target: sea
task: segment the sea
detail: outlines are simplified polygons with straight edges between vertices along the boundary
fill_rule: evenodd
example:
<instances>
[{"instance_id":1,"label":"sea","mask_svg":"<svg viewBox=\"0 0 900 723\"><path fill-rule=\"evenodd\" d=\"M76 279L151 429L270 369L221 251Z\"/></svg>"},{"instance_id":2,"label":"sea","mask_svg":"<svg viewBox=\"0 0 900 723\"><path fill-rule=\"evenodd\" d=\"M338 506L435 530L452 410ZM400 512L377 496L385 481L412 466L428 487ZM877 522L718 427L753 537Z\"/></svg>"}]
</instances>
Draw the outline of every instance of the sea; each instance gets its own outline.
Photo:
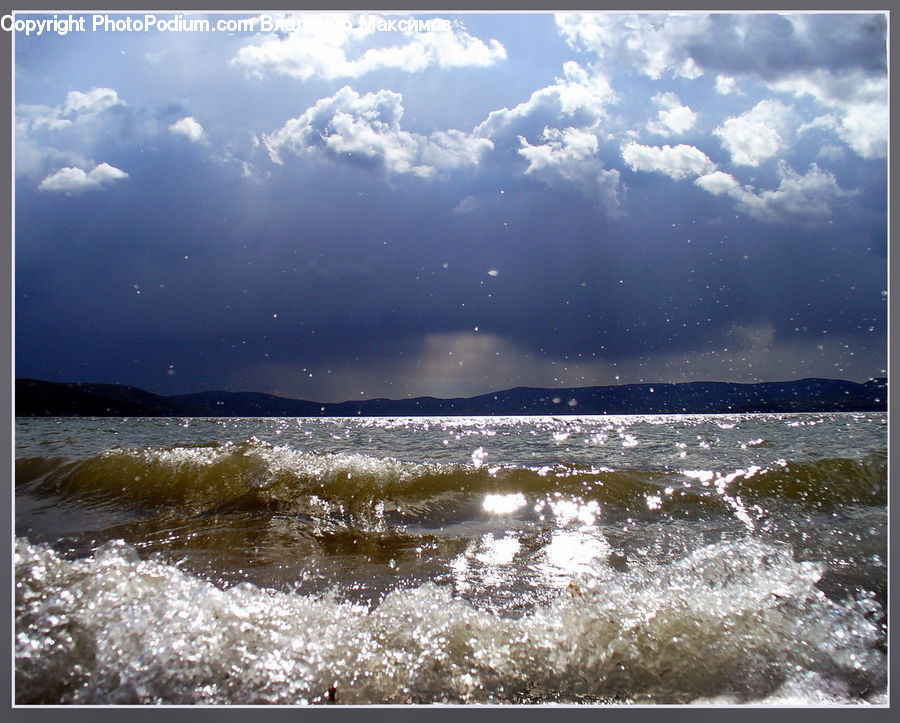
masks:
<instances>
[{"instance_id":1,"label":"sea","mask_svg":"<svg viewBox=\"0 0 900 723\"><path fill-rule=\"evenodd\" d=\"M798 414L361 418L17 418L15 425L15 702L20 705L655 706L885 706L887 702L887 413L807 413Z\"/></svg>"}]
</instances>

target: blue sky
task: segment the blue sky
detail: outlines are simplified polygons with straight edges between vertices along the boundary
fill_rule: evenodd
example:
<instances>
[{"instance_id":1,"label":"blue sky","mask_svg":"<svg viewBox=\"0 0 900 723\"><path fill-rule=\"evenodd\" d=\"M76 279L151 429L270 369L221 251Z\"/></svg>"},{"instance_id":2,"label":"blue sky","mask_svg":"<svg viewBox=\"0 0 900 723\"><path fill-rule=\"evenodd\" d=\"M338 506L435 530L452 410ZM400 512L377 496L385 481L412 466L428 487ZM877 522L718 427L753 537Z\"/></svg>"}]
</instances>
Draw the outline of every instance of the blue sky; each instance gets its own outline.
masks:
<instances>
[{"instance_id":1,"label":"blue sky","mask_svg":"<svg viewBox=\"0 0 900 723\"><path fill-rule=\"evenodd\" d=\"M293 31L204 32L90 32L16 37L16 375L53 380L126 383L164 394L211 389L254 390L323 401L416 395L463 396L516 386L580 386L648 381L763 381L818 376L859 380L886 374L887 18L882 14L502 14L380 16L384 19L445 19L441 30L370 30L356 16L285 16ZM187 15L210 21L258 16Z\"/></svg>"}]
</instances>

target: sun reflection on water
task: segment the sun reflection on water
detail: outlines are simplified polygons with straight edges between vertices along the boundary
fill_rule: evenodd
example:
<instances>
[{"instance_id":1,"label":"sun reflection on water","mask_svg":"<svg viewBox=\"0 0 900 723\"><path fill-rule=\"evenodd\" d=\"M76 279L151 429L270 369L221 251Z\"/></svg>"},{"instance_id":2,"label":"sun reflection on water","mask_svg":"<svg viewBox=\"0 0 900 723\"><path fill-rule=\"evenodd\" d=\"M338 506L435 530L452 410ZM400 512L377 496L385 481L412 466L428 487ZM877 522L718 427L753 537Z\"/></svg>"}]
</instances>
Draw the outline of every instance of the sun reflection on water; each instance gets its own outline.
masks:
<instances>
[{"instance_id":1,"label":"sun reflection on water","mask_svg":"<svg viewBox=\"0 0 900 723\"><path fill-rule=\"evenodd\" d=\"M482 509L489 514L502 515L509 515L528 504L525 496L521 493L513 493L511 494L487 494L484 499L482 505Z\"/></svg>"}]
</instances>

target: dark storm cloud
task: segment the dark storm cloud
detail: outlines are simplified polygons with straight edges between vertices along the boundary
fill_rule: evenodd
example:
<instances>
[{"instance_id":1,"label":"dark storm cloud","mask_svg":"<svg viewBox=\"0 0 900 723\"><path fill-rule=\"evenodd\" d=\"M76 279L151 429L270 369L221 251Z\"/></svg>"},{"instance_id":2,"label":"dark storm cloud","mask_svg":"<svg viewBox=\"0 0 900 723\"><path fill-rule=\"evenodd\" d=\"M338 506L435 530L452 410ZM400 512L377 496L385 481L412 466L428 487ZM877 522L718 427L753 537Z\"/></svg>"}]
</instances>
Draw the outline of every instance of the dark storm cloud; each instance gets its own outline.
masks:
<instances>
[{"instance_id":1,"label":"dark storm cloud","mask_svg":"<svg viewBox=\"0 0 900 723\"><path fill-rule=\"evenodd\" d=\"M704 70L744 75L751 72L766 80L814 69L824 69L841 74L860 68L868 74L883 74L886 69L886 22L884 16L830 15L806 15L796 24L784 16L764 14L741 16L711 14L708 31L686 39L683 46Z\"/></svg>"}]
</instances>

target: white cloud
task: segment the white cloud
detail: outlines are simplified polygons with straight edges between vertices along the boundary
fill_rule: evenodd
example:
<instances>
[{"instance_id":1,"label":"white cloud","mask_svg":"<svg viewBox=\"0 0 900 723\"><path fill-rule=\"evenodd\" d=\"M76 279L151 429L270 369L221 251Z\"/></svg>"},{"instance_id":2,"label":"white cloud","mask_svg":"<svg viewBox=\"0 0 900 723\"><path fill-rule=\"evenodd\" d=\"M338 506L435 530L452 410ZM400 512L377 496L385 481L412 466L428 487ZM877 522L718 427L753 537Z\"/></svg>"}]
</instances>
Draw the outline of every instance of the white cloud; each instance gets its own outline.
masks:
<instances>
[{"instance_id":1,"label":"white cloud","mask_svg":"<svg viewBox=\"0 0 900 723\"><path fill-rule=\"evenodd\" d=\"M630 142L622 148L621 153L623 158L632 170L637 171L658 172L669 176L674 179L678 179L710 173L715 169L715 164L701 151L693 146L682 144L675 146L664 145L663 147L642 145L635 142Z\"/></svg>"},{"instance_id":2,"label":"white cloud","mask_svg":"<svg viewBox=\"0 0 900 723\"><path fill-rule=\"evenodd\" d=\"M16 117L17 125L23 132L58 131L70 128L75 124L86 122L108 109L125 104L114 89L107 88L94 88L87 92L70 91L63 106L48 107L50 106L21 104L16 106Z\"/></svg>"},{"instance_id":3,"label":"white cloud","mask_svg":"<svg viewBox=\"0 0 900 723\"><path fill-rule=\"evenodd\" d=\"M202 142L205 137L205 132L203 127L197 120L190 116L181 119L168 128L173 133L183 135L193 142Z\"/></svg>"},{"instance_id":4,"label":"white cloud","mask_svg":"<svg viewBox=\"0 0 900 723\"><path fill-rule=\"evenodd\" d=\"M596 135L588 131L572 127L562 130L545 127L542 137L546 142L541 145L530 145L524 137L519 137L522 147L518 152L530 162L525 172L529 174L539 174L548 168L566 175L568 169L574 164L578 164L597 153L599 146Z\"/></svg>"},{"instance_id":5,"label":"white cloud","mask_svg":"<svg viewBox=\"0 0 900 723\"><path fill-rule=\"evenodd\" d=\"M477 164L485 152L492 148L491 141L453 130L425 136L400 129L400 120L403 114L402 97L399 93L383 89L375 93L360 94L346 86L333 96L321 99L298 117L287 121L280 129L262 138L271 158L276 163L283 163L283 153L288 150L297 154L318 151L335 158L381 167L389 173L431 176L441 169Z\"/></svg>"},{"instance_id":6,"label":"white cloud","mask_svg":"<svg viewBox=\"0 0 900 723\"><path fill-rule=\"evenodd\" d=\"M126 105L114 89L106 88L94 88L86 92L70 91L63 106L52 106L21 104L16 106L15 130L16 136L16 171L18 175L40 177L47 173L48 169L66 164L71 167L86 166L93 164L86 155L91 151L81 152L92 146L101 114L109 108ZM80 146L79 150L58 148L63 143Z\"/></svg>"},{"instance_id":7,"label":"white cloud","mask_svg":"<svg viewBox=\"0 0 900 723\"><path fill-rule=\"evenodd\" d=\"M417 136L421 141L421 160L425 165L437 169L447 169L479 164L486 154L493 149L493 143L489 140L455 129L445 131L437 131L427 136Z\"/></svg>"},{"instance_id":8,"label":"white cloud","mask_svg":"<svg viewBox=\"0 0 900 723\"><path fill-rule=\"evenodd\" d=\"M599 58L612 58L630 65L651 78L657 79L667 72L686 78L697 78L703 72L680 41L684 37L707 32L708 23L707 16L696 14L683 14L661 15L649 14L629 15L609 13L589 13L585 14L558 14L555 21L561 33L572 47L592 52Z\"/></svg>"},{"instance_id":9,"label":"white cloud","mask_svg":"<svg viewBox=\"0 0 900 723\"><path fill-rule=\"evenodd\" d=\"M536 136L546 127L571 127L594 128L606 115L606 106L615 102L616 97L607 78L600 74L590 75L575 62L569 61L563 65L564 77L556 79L554 84L533 92L528 100L511 109L503 108L492 112L475 130L475 134L490 138L496 141L508 140L510 146L515 146L519 136Z\"/></svg>"},{"instance_id":10,"label":"white cloud","mask_svg":"<svg viewBox=\"0 0 900 723\"><path fill-rule=\"evenodd\" d=\"M653 102L660 108L657 121L652 121L646 125L649 130L654 133L667 136L675 134L682 134L689 130L695 125L698 115L687 106L683 105L675 93L665 92L653 96Z\"/></svg>"},{"instance_id":11,"label":"white cloud","mask_svg":"<svg viewBox=\"0 0 900 723\"><path fill-rule=\"evenodd\" d=\"M737 82L749 79L773 92L810 97L833 114L832 132L863 158L881 158L887 155L888 122L886 55L886 15L882 13L846 14L838 23L822 14L741 13L731 14L587 14L558 14L556 20L559 31L572 47L592 55L599 66L620 62L655 80L667 75L695 79L706 73L716 74L716 90L723 94L737 93ZM753 149L736 151L741 163L755 166L760 158ZM766 154L774 141L771 131L763 129L768 138L760 140L759 149Z\"/></svg>"},{"instance_id":12,"label":"white cloud","mask_svg":"<svg viewBox=\"0 0 900 723\"><path fill-rule=\"evenodd\" d=\"M712 132L721 139L723 147L729 152L734 163L744 165L757 166L763 161L774 156L787 146L795 120L793 109L776 100L764 100L742 115L729 118Z\"/></svg>"},{"instance_id":13,"label":"white cloud","mask_svg":"<svg viewBox=\"0 0 900 723\"><path fill-rule=\"evenodd\" d=\"M698 186L715 195L726 194L737 201L737 208L761 221L771 223L795 223L802 226L813 226L828 222L834 217L835 205L853 194L840 188L833 174L821 169L815 164L811 164L806 174L800 175L783 162L778 165L780 181L777 189L757 193L751 186L742 186L729 174L717 171L698 178L695 182Z\"/></svg>"},{"instance_id":14,"label":"white cloud","mask_svg":"<svg viewBox=\"0 0 900 723\"><path fill-rule=\"evenodd\" d=\"M525 173L551 186L562 184L573 185L589 198L595 199L604 204L609 212L613 212L617 205L618 171L605 169L596 157L600 145L595 134L587 130L569 127L564 129L545 128L541 138L542 144L532 145L523 136L518 137L522 147L517 152L529 162Z\"/></svg>"},{"instance_id":15,"label":"white cloud","mask_svg":"<svg viewBox=\"0 0 900 723\"><path fill-rule=\"evenodd\" d=\"M77 117L86 117L95 115L112 107L126 104L119 97L115 90L108 88L94 88L87 92L73 91L68 93L65 104L61 112L65 115L73 115Z\"/></svg>"},{"instance_id":16,"label":"white cloud","mask_svg":"<svg viewBox=\"0 0 900 723\"><path fill-rule=\"evenodd\" d=\"M506 59L506 50L498 40L485 42L468 34L460 25L446 23L447 31L426 31L409 34L380 32L361 24L359 16L344 14L314 15L294 14L284 17L292 30L262 36L258 43L241 48L231 63L245 67L251 74L260 75L267 70L303 80L318 77L327 79L354 78L379 69L396 69L408 72L418 72L430 67L488 67ZM385 47L370 47L374 38L381 42L386 38L400 38L401 42Z\"/></svg>"},{"instance_id":17,"label":"white cloud","mask_svg":"<svg viewBox=\"0 0 900 723\"><path fill-rule=\"evenodd\" d=\"M803 224L813 224L825 222L832 217L832 207L835 202L850 195L839 187L833 174L822 170L815 164L811 164L805 175L801 175L782 162L779 166L780 183L777 189L763 192L757 195L745 194L740 197L738 207L765 221L793 221Z\"/></svg>"},{"instance_id":18,"label":"white cloud","mask_svg":"<svg viewBox=\"0 0 900 723\"><path fill-rule=\"evenodd\" d=\"M887 154L889 122L888 103L888 84L886 76L868 77L860 70L838 75L821 70L789 77L772 84L773 88L799 97L810 96L833 113L821 117L822 125L829 127L857 154L865 158L884 158Z\"/></svg>"},{"instance_id":19,"label":"white cloud","mask_svg":"<svg viewBox=\"0 0 900 723\"><path fill-rule=\"evenodd\" d=\"M716 90L719 94L728 95L738 93L737 82L734 77L726 75L718 75L716 78Z\"/></svg>"},{"instance_id":20,"label":"white cloud","mask_svg":"<svg viewBox=\"0 0 900 723\"><path fill-rule=\"evenodd\" d=\"M16 108L16 120L17 128L25 132L48 130L57 131L72 125L72 120L61 117L61 109L40 105L18 104Z\"/></svg>"},{"instance_id":21,"label":"white cloud","mask_svg":"<svg viewBox=\"0 0 900 723\"><path fill-rule=\"evenodd\" d=\"M717 170L699 177L695 180L695 184L714 195L719 195L723 194L733 195L739 192L740 184L729 174Z\"/></svg>"},{"instance_id":22,"label":"white cloud","mask_svg":"<svg viewBox=\"0 0 900 723\"><path fill-rule=\"evenodd\" d=\"M99 188L103 185L118 180L129 178L127 173L106 163L101 163L88 173L79 168L71 167L63 168L45 178L39 185L40 190L67 192Z\"/></svg>"}]
</instances>

